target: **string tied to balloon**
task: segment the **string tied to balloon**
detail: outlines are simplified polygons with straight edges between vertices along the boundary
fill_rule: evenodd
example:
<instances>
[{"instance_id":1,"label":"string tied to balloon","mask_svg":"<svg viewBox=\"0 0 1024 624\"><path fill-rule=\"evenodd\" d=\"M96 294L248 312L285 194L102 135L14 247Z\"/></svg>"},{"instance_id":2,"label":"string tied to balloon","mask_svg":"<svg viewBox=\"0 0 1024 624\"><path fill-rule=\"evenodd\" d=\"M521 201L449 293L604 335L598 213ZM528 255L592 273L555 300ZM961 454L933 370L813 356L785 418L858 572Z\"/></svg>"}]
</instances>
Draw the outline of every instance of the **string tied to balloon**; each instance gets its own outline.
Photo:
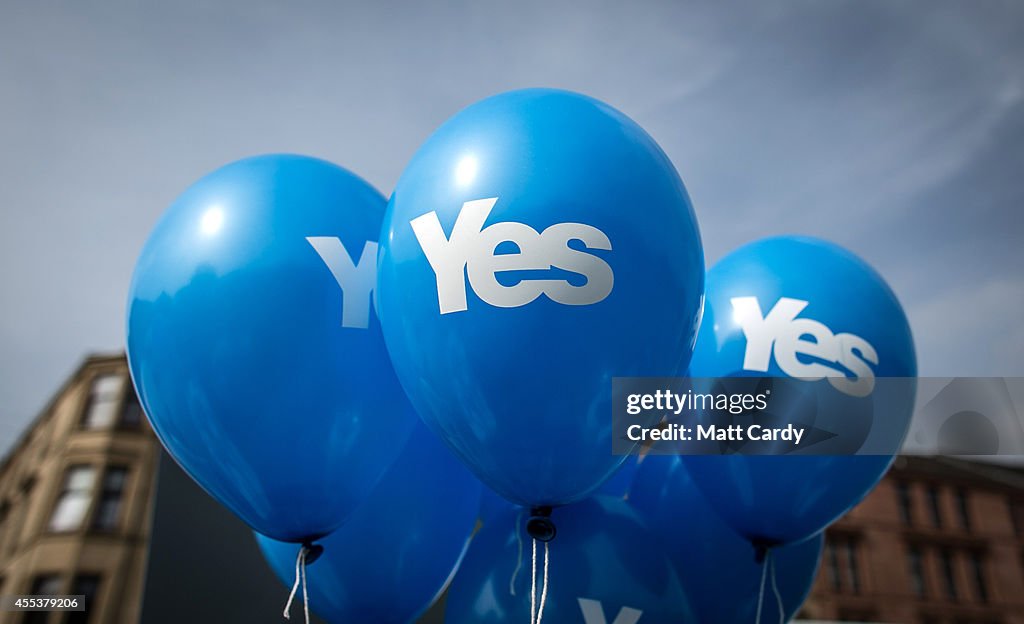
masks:
<instances>
[{"instance_id":1,"label":"string tied to balloon","mask_svg":"<svg viewBox=\"0 0 1024 624\"><path fill-rule=\"evenodd\" d=\"M295 572L295 580L282 614L285 619L290 619L292 605L298 590L301 584L305 624L309 624L310 620L308 601L308 592L306 576L306 567L316 561L323 552L323 547L307 541L301 545L296 557Z\"/></svg>"},{"instance_id":2,"label":"string tied to balloon","mask_svg":"<svg viewBox=\"0 0 1024 624\"><path fill-rule=\"evenodd\" d=\"M532 562L531 585L530 624L541 624L548 591L548 576L550 555L549 544L554 538L557 532L556 528L550 517L552 510L551 506L539 506L531 508L531 515L527 522L526 529L532 540ZM537 545L539 541L544 544L542 571L542 579L539 600L537 594Z\"/></svg>"},{"instance_id":3,"label":"string tied to balloon","mask_svg":"<svg viewBox=\"0 0 1024 624\"><path fill-rule=\"evenodd\" d=\"M772 588L776 599L779 616L779 624L785 624L785 610L782 597L778 585L777 581L775 559L770 557L768 562L770 565L769 575Z\"/></svg>"},{"instance_id":4,"label":"string tied to balloon","mask_svg":"<svg viewBox=\"0 0 1024 624\"><path fill-rule=\"evenodd\" d=\"M778 611L779 624L785 624L785 610L782 597L777 583L776 570L773 555L773 544L761 541L755 541L755 560L762 565L762 571L756 613L755 624L761 624L761 618L766 588L766 582L770 579L771 588L775 597Z\"/></svg>"}]
</instances>

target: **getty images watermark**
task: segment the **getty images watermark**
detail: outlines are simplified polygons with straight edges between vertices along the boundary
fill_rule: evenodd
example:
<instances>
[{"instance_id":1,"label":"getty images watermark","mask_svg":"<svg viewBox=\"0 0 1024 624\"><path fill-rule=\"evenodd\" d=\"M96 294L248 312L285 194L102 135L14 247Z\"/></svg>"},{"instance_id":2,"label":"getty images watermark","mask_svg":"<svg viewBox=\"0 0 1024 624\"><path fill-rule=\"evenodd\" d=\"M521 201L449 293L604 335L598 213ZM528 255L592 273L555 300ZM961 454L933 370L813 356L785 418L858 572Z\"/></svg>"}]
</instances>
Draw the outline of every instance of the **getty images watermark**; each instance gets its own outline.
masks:
<instances>
[{"instance_id":1,"label":"getty images watermark","mask_svg":"<svg viewBox=\"0 0 1024 624\"><path fill-rule=\"evenodd\" d=\"M635 453L721 455L889 455L897 453L923 455L1024 455L1024 425L1014 402L1024 400L1024 378L875 378L871 386L854 390L830 378L810 380L785 377L730 377L722 378L614 378L612 387L613 415L612 453L619 454Z\"/></svg>"}]
</instances>

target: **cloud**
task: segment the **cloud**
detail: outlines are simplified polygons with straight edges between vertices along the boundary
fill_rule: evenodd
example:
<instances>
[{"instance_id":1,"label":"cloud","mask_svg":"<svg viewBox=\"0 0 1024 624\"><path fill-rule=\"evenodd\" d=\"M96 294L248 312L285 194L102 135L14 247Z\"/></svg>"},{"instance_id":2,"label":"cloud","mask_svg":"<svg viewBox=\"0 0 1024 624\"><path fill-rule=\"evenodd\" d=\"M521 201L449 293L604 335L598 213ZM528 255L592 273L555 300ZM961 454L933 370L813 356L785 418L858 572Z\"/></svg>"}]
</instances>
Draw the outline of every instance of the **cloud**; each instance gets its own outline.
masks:
<instances>
[{"instance_id":1,"label":"cloud","mask_svg":"<svg viewBox=\"0 0 1024 624\"><path fill-rule=\"evenodd\" d=\"M1020 359L1024 350L1024 326L1020 319L1020 313L1024 308L1024 276L1001 277L970 284L960 284L924 301L910 310L910 318L917 341L921 376L1024 376L1024 362ZM965 372L962 367L965 360L970 363L971 370Z\"/></svg>"},{"instance_id":2,"label":"cloud","mask_svg":"<svg viewBox=\"0 0 1024 624\"><path fill-rule=\"evenodd\" d=\"M1001 306L1017 301L1008 290L1019 286L1021 222L1022 95L1019 67L1024 66L1024 9L1018 3L758 2L725 5L664 2L636 6L612 1L573 7L549 3L460 2L358 5L328 2L296 4L228 2L22 4L6 9L0 32L0 277L5 309L0 319L0 423L17 432L86 351L122 348L124 297L136 254L161 211L192 181L225 162L256 153L287 150L321 156L353 169L387 192L418 145L447 117L476 99L512 88L545 85L581 90L619 107L649 130L678 166L693 196L711 261L752 238L790 231L825 236L862 254L890 279L910 313L928 370L974 371L1019 366L1019 354L953 353L937 332L943 314L956 326L970 325L956 306L956 292L971 292ZM997 344L1010 322L998 316L992 329L966 327L980 344Z\"/></svg>"}]
</instances>

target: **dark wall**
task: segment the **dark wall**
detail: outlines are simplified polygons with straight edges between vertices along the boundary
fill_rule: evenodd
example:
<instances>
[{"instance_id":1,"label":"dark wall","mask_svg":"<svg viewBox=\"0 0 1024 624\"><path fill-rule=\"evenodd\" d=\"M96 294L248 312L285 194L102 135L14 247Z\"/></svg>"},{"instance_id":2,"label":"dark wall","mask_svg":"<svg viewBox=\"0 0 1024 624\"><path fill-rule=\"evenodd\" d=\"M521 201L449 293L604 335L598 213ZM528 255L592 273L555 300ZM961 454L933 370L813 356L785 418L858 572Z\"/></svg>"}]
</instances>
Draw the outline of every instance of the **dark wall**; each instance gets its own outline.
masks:
<instances>
[{"instance_id":1,"label":"dark wall","mask_svg":"<svg viewBox=\"0 0 1024 624\"><path fill-rule=\"evenodd\" d=\"M250 529L196 485L166 453L161 453L158 476L153 527L142 609L142 622L146 624L169 624L219 622L227 624L284 621L281 612L289 591L278 581L264 561ZM293 621L302 622L301 606L293 608Z\"/></svg>"},{"instance_id":2,"label":"dark wall","mask_svg":"<svg viewBox=\"0 0 1024 624\"><path fill-rule=\"evenodd\" d=\"M281 614L289 589L281 584L264 561L250 529L196 485L166 453L162 452L159 466L153 527L142 609L142 622L146 624L219 623L285 622ZM439 604L420 620L418 624L442 624L443 606ZM302 623L301 603L293 606L291 623Z\"/></svg>"}]
</instances>

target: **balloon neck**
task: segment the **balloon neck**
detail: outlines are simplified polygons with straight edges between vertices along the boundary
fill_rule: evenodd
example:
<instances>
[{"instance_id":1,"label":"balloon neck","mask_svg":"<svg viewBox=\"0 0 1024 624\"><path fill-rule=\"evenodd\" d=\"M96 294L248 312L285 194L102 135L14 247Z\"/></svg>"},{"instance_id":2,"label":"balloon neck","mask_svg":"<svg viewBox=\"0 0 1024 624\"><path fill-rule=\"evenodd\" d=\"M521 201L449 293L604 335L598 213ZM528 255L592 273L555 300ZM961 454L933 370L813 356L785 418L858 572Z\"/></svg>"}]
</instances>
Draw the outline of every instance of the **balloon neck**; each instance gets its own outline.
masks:
<instances>
[{"instance_id":1,"label":"balloon neck","mask_svg":"<svg viewBox=\"0 0 1024 624\"><path fill-rule=\"evenodd\" d=\"M549 506L538 506L532 508L526 524L526 530L530 537L537 541L546 542L553 540L557 532L555 525L550 517L553 508Z\"/></svg>"},{"instance_id":2,"label":"balloon neck","mask_svg":"<svg viewBox=\"0 0 1024 624\"><path fill-rule=\"evenodd\" d=\"M755 560L759 565L764 563L770 550L778 545L778 541L759 538L756 538L751 541L755 551Z\"/></svg>"},{"instance_id":3,"label":"balloon neck","mask_svg":"<svg viewBox=\"0 0 1024 624\"><path fill-rule=\"evenodd\" d=\"M324 551L324 547L322 545L316 544L309 540L302 542L302 546L306 549L305 563L307 566L312 564L320 558Z\"/></svg>"}]
</instances>

